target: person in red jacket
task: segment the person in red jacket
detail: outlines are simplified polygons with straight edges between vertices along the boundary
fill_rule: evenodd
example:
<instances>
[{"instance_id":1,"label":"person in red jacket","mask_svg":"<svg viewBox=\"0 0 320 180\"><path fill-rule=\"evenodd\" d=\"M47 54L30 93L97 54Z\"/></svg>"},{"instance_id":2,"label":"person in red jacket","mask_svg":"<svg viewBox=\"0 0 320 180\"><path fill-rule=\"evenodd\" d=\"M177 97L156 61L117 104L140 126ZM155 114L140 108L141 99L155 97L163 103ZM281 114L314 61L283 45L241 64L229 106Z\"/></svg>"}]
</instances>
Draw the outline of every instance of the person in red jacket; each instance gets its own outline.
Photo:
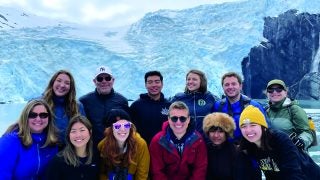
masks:
<instances>
[{"instance_id":1,"label":"person in red jacket","mask_svg":"<svg viewBox=\"0 0 320 180\"><path fill-rule=\"evenodd\" d=\"M204 180L206 176L207 164L207 151L205 143L200 133L196 131L194 127L190 126L190 119L189 110L186 104L180 101L175 101L169 108L169 114L168 121L164 122L163 125L162 130L153 137L149 147L151 159L151 166L150 173L153 180L182 180L191 179Z\"/></svg>"}]
</instances>

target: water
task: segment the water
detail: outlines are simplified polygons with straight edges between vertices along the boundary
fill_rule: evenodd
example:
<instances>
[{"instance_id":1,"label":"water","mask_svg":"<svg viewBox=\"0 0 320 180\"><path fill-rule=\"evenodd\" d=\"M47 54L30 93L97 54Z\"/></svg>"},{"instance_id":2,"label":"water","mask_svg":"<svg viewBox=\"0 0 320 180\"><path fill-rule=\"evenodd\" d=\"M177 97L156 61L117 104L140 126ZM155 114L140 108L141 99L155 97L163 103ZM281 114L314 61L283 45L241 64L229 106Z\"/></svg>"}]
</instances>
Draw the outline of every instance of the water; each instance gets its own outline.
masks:
<instances>
[{"instance_id":1,"label":"water","mask_svg":"<svg viewBox=\"0 0 320 180\"><path fill-rule=\"evenodd\" d=\"M0 133L1 135L5 132L6 128L17 120L25 104L23 103L14 103L12 104L0 104ZM320 143L320 106L320 102L300 101L299 101L301 106L304 107L308 107L308 109L305 109L308 114L312 117L315 122L317 133L318 142ZM320 144L317 146L312 147L308 150L310 155L320 166Z\"/></svg>"}]
</instances>

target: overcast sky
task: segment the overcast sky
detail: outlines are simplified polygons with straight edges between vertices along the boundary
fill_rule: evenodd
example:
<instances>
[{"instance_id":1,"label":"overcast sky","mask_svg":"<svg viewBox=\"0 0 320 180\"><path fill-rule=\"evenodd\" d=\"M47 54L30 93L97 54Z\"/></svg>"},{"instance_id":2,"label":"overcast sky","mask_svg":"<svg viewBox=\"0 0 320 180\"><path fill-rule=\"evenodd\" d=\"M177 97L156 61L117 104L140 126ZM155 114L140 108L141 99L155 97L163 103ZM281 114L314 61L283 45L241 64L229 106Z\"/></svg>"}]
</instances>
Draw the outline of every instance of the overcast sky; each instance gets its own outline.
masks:
<instances>
[{"instance_id":1,"label":"overcast sky","mask_svg":"<svg viewBox=\"0 0 320 180\"><path fill-rule=\"evenodd\" d=\"M72 22L89 25L92 24L99 24L102 26L106 26L113 27L131 24L142 18L145 13L152 12L162 9L174 9L176 10L189 8L204 4L210 4L227 2L238 1L240 0L0 0L0 6L5 6L14 7L36 15Z\"/></svg>"}]
</instances>

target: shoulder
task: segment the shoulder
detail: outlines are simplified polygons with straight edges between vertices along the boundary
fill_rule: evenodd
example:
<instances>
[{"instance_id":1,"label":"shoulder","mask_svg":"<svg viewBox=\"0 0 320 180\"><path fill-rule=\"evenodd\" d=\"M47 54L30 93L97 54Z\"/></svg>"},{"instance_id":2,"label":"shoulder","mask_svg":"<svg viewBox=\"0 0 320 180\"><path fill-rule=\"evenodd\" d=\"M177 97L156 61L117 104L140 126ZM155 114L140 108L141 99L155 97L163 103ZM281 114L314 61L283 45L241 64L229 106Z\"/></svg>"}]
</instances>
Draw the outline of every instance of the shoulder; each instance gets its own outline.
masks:
<instances>
[{"instance_id":1,"label":"shoulder","mask_svg":"<svg viewBox=\"0 0 320 180\"><path fill-rule=\"evenodd\" d=\"M147 145L145 140L141 137L139 133L135 132L134 135L134 137L138 146L138 147L143 148L143 147L147 148Z\"/></svg>"},{"instance_id":2,"label":"shoulder","mask_svg":"<svg viewBox=\"0 0 320 180\"><path fill-rule=\"evenodd\" d=\"M12 145L22 144L21 141L20 137L18 136L17 132L14 131L14 132L7 133L3 135L0 139L0 146L2 147L7 146L11 146L12 148Z\"/></svg>"},{"instance_id":3,"label":"shoulder","mask_svg":"<svg viewBox=\"0 0 320 180\"><path fill-rule=\"evenodd\" d=\"M127 101L127 98L118 92L115 91L113 97L117 97L115 98L120 99L124 101Z\"/></svg>"},{"instance_id":4,"label":"shoulder","mask_svg":"<svg viewBox=\"0 0 320 180\"><path fill-rule=\"evenodd\" d=\"M177 101L182 99L186 97L187 97L188 94L184 93L185 92L181 92L176 94L172 97L172 101Z\"/></svg>"},{"instance_id":5,"label":"shoulder","mask_svg":"<svg viewBox=\"0 0 320 180\"><path fill-rule=\"evenodd\" d=\"M95 92L93 91L91 92L90 92L80 97L79 100L80 102L84 103L84 101L86 101L90 99L94 96Z\"/></svg>"}]
</instances>

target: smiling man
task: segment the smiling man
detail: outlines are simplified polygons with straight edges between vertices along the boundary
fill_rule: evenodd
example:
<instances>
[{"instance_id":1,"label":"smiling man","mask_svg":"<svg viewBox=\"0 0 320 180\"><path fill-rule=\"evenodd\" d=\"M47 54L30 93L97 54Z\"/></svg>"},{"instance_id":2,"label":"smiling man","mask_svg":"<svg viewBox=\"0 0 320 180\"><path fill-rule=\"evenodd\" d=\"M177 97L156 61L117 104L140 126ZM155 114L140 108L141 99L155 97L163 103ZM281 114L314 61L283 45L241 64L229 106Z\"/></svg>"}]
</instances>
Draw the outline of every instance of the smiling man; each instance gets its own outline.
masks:
<instances>
[{"instance_id":1,"label":"smiling man","mask_svg":"<svg viewBox=\"0 0 320 180\"><path fill-rule=\"evenodd\" d=\"M112 109L122 109L129 113L128 102L126 98L119 93L114 91L113 86L115 79L109 67L105 66L101 66L97 68L93 81L96 87L95 91L90 92L79 99L82 103L84 107L87 117L92 124L93 128L93 139L94 147L96 147L99 142L103 139L103 134L105 127L104 119L109 111Z\"/></svg>"},{"instance_id":2,"label":"smiling man","mask_svg":"<svg viewBox=\"0 0 320 180\"><path fill-rule=\"evenodd\" d=\"M244 108L249 105L252 105L259 108L260 110L265 116L266 118L265 112L262 106L257 102L242 94L241 95L242 87L242 78L237 73L233 72L228 72L222 76L221 82L222 86L225 96L226 97L216 102L214 107L214 111L219 112L223 112L228 114L233 117L236 125L236 129L234 133L234 142L237 144L240 139L242 135L241 134L240 129L238 124L240 115Z\"/></svg>"},{"instance_id":3,"label":"smiling man","mask_svg":"<svg viewBox=\"0 0 320 180\"><path fill-rule=\"evenodd\" d=\"M155 135L150 144L151 168L151 179L155 180L178 179L195 179L204 180L206 175L207 165L207 151L206 146L201 134L192 128L190 128L190 117L189 110L186 104L180 101L176 101L170 105L169 110L168 121L164 123L160 132Z\"/></svg>"},{"instance_id":4,"label":"smiling man","mask_svg":"<svg viewBox=\"0 0 320 180\"><path fill-rule=\"evenodd\" d=\"M163 84L163 78L162 74L158 71L150 71L146 73L144 78L145 82L145 86L147 93L140 94L140 98L133 102L130 108L131 117L133 121L137 128L137 130L146 141L148 145L152 138L157 132L161 130L161 126L163 122L167 120L168 113L168 109L170 105L170 103L164 96L162 92Z\"/></svg>"}]
</instances>

